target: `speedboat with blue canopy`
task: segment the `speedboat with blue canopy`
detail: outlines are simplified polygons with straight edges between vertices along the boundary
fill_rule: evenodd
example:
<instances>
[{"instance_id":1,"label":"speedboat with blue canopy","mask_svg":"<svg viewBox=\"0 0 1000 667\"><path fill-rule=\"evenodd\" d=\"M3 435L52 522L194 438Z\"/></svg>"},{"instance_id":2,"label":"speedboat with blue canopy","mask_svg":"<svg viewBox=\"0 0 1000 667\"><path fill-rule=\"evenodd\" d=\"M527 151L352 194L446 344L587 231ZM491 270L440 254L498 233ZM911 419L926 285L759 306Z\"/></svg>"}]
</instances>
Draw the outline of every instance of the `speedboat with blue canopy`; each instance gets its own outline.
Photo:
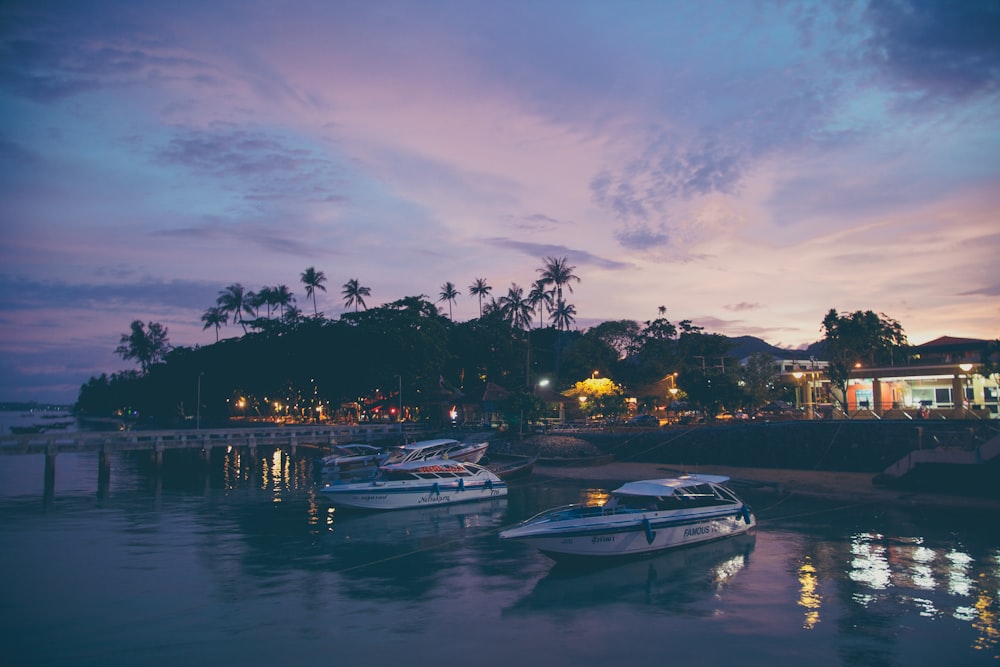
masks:
<instances>
[{"instance_id":1,"label":"speedboat with blue canopy","mask_svg":"<svg viewBox=\"0 0 1000 667\"><path fill-rule=\"evenodd\" d=\"M756 528L756 519L750 507L725 485L730 477L718 475L686 475L679 477L629 482L614 490L604 505L569 505L544 511L500 533L500 539L523 542L554 558L627 556L653 553L664 550L748 533Z\"/></svg>"}]
</instances>

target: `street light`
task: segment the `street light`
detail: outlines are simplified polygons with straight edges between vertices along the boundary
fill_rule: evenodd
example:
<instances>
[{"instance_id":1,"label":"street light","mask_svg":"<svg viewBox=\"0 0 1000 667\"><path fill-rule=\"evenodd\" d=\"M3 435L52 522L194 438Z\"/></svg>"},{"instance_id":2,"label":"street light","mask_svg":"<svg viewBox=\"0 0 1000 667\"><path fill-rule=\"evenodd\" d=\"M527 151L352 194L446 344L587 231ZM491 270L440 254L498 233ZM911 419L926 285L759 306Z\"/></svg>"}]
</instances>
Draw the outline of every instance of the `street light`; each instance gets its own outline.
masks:
<instances>
[{"instance_id":1,"label":"street light","mask_svg":"<svg viewBox=\"0 0 1000 667\"><path fill-rule=\"evenodd\" d=\"M200 415L201 393L201 379L205 372L200 372L197 379L197 390L196 413L196 430L200 430Z\"/></svg>"},{"instance_id":2,"label":"street light","mask_svg":"<svg viewBox=\"0 0 1000 667\"><path fill-rule=\"evenodd\" d=\"M967 390L966 383L969 379L969 374L973 367L973 364L969 363L961 363L958 368L966 374L964 380L959 379L960 395L954 403L957 407L960 399L963 411L967 409L968 401L966 394Z\"/></svg>"},{"instance_id":3,"label":"street light","mask_svg":"<svg viewBox=\"0 0 1000 667\"><path fill-rule=\"evenodd\" d=\"M402 380L401 375L397 374L393 377L398 380L398 399L399 407L398 420L400 424L400 429L402 429L402 419L403 415L402 404Z\"/></svg>"},{"instance_id":4,"label":"street light","mask_svg":"<svg viewBox=\"0 0 1000 667\"><path fill-rule=\"evenodd\" d=\"M796 381L795 394L796 392L796 407L797 409L801 408L802 398L802 392L800 380L801 380L804 374L801 372L797 371L792 373L792 374Z\"/></svg>"}]
</instances>

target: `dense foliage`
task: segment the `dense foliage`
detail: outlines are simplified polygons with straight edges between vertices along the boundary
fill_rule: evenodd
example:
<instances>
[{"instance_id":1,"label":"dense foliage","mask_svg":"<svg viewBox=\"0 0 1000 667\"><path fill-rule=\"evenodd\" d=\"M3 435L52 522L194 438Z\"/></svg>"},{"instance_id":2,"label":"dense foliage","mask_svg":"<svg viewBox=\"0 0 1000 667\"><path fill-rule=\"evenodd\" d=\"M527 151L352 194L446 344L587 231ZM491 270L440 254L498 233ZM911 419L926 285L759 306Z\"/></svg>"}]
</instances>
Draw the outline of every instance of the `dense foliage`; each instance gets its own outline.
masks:
<instances>
[{"instance_id":1,"label":"dense foliage","mask_svg":"<svg viewBox=\"0 0 1000 667\"><path fill-rule=\"evenodd\" d=\"M331 417L397 419L400 406L408 418L441 422L454 406L480 402L489 382L509 392L499 408L513 412L511 421L535 418L545 413L545 405L533 396L535 386L545 378L557 392L568 389L585 377L613 378L615 391L591 404L587 412L599 411L607 417L624 417L623 396L639 397L639 410L662 406L667 376L675 378L680 397L712 410L741 407L754 398L737 388L744 385L736 359L728 357L729 340L683 322L676 326L662 318L641 324L630 321L608 322L583 332L561 329L558 325L525 330L522 317L505 318L504 308L485 308L482 317L455 323L424 296L414 296L374 308L347 312L336 321L318 314L310 317L243 318L238 324L249 327L247 334L202 347L169 349L140 370L93 378L81 388L77 409L90 415L131 414L174 423L197 416L204 423L218 423L230 417ZM152 323L137 330L156 333L158 341L165 343L165 329ZM123 338L123 357L140 359ZM138 336L131 340L136 350L145 350L149 345ZM225 294L240 291L232 285Z\"/></svg>"},{"instance_id":2,"label":"dense foliage","mask_svg":"<svg viewBox=\"0 0 1000 667\"><path fill-rule=\"evenodd\" d=\"M489 385L501 388L504 396L493 405L511 422L537 419L553 407L538 399L537 389L544 380L555 391L585 399L569 405L579 414L615 421L634 411L651 411L669 402L703 411L710 418L724 410L752 409L794 394L793 388L776 383L772 356L757 353L741 365L731 354L732 342L723 336L707 333L687 320L674 324L663 316L641 323L629 319L605 322L581 332L570 328L575 310L563 297L579 279L564 259L548 258L530 292L513 283L504 296L482 303L493 289L480 277L469 288L469 294L480 301L480 317L457 323L451 317L451 305L460 292L452 282L444 283L438 302L448 305L447 316L423 294L369 309L364 299L372 293L356 279L348 280L341 293L349 310L336 320L327 319L316 307L316 291L324 291L325 274L310 267L301 275L314 315L304 317L284 284L249 293L239 282L227 286L203 316L204 328L215 328L216 343L202 347L170 347L166 328L155 322L134 321L115 352L138 363L141 369L92 378L81 389L76 409L91 416L130 415L171 424L192 419L219 424L232 417L316 419L329 418L395 420L402 418L441 423L462 407L482 404ZM855 363L890 364L905 353L906 338L898 321L867 311L841 315L831 309L823 321L830 380L842 390ZM220 328L230 323L243 329L241 337L218 340ZM544 311L548 310L550 325L544 327Z\"/></svg>"},{"instance_id":3,"label":"dense foliage","mask_svg":"<svg viewBox=\"0 0 1000 667\"><path fill-rule=\"evenodd\" d=\"M858 311L842 315L832 308L823 319L825 352L828 363L827 375L841 398L846 397L849 374L856 365L863 364L869 366L890 366L903 361L907 347L907 340L900 323L884 314L877 314L872 311Z\"/></svg>"}]
</instances>

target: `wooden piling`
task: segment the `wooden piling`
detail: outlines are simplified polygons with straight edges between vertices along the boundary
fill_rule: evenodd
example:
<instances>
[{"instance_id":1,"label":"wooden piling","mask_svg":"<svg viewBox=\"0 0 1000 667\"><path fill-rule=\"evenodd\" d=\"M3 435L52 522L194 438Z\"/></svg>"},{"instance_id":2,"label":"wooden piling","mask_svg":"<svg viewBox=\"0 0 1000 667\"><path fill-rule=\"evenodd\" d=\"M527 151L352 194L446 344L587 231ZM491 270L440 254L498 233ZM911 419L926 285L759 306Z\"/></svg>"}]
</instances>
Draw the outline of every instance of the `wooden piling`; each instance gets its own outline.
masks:
<instances>
[{"instance_id":1,"label":"wooden piling","mask_svg":"<svg viewBox=\"0 0 1000 667\"><path fill-rule=\"evenodd\" d=\"M44 495L48 497L52 496L54 492L55 473L56 465L56 460L58 449L55 447L51 447L46 451L45 458L44 481Z\"/></svg>"}]
</instances>

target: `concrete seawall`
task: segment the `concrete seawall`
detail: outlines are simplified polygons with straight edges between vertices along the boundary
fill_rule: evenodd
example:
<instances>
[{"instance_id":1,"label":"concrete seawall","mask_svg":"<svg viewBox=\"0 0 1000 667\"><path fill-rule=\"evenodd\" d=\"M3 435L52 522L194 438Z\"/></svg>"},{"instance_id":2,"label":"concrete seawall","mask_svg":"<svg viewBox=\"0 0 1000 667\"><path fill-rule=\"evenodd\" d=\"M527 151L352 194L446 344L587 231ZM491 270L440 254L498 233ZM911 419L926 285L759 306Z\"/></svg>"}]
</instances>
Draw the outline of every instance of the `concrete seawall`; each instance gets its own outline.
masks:
<instances>
[{"instance_id":1,"label":"concrete seawall","mask_svg":"<svg viewBox=\"0 0 1000 667\"><path fill-rule=\"evenodd\" d=\"M997 435L1000 423L981 421L865 421L809 421L748 423L690 427L672 427L643 432L624 431L580 436L607 451L614 451L618 460L655 463L719 465L792 469L879 473L912 451L948 447L970 450Z\"/></svg>"}]
</instances>

